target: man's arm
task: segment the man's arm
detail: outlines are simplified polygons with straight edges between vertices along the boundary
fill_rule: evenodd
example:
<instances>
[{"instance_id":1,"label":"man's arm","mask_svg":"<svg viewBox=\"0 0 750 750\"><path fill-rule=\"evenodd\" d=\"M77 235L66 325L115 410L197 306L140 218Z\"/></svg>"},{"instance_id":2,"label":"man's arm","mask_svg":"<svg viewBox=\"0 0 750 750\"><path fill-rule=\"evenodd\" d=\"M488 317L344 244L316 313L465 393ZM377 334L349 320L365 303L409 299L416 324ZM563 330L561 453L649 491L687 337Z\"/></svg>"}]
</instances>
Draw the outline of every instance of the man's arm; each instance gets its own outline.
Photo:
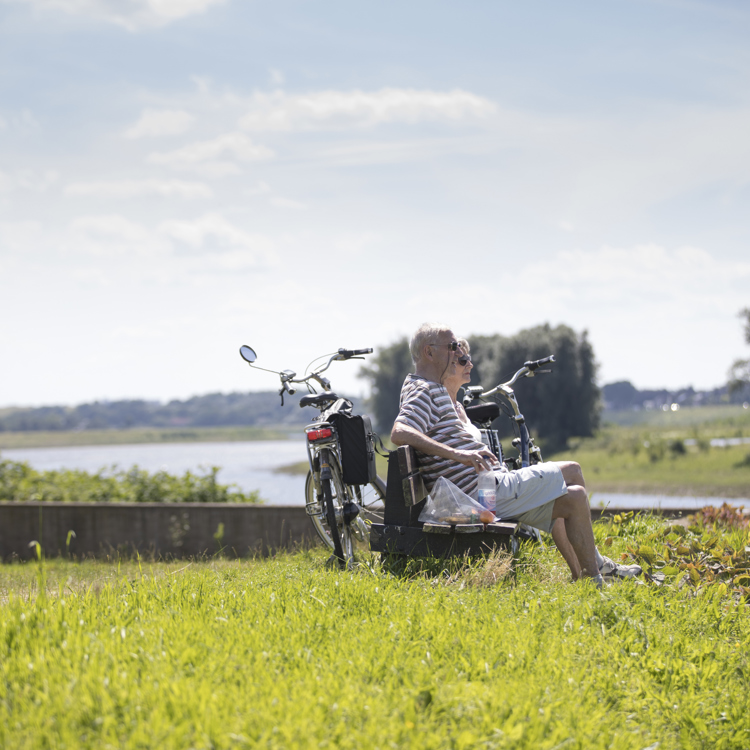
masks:
<instances>
[{"instance_id":1,"label":"man's arm","mask_svg":"<svg viewBox=\"0 0 750 750\"><path fill-rule=\"evenodd\" d=\"M487 448L474 451L456 449L435 440L403 422L395 421L390 440L396 445L408 445L425 454L450 459L462 464L474 467L476 471L489 470L499 462L496 456Z\"/></svg>"}]
</instances>

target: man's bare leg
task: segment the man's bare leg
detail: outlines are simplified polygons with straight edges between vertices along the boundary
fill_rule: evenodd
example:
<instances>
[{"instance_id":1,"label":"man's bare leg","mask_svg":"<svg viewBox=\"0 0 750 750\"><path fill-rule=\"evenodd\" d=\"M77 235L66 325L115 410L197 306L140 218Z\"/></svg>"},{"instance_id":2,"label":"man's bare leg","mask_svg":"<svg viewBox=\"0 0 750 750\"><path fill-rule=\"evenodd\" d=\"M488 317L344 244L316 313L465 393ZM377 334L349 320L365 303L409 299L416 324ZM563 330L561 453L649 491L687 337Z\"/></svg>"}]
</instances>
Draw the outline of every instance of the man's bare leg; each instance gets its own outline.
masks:
<instances>
[{"instance_id":1,"label":"man's bare leg","mask_svg":"<svg viewBox=\"0 0 750 750\"><path fill-rule=\"evenodd\" d=\"M581 576L581 567L575 552L567 536L565 526L565 520L561 517L554 521L551 531L552 538L557 548L568 565L570 569L573 580L578 580Z\"/></svg>"},{"instance_id":2,"label":"man's bare leg","mask_svg":"<svg viewBox=\"0 0 750 750\"><path fill-rule=\"evenodd\" d=\"M568 487L568 493L556 499L553 508L553 519L564 519L564 526L565 534L581 567L580 574L586 577L595 577L600 573L596 560L596 551L587 494L584 488L580 486L574 485ZM573 566L570 571L575 575Z\"/></svg>"},{"instance_id":3,"label":"man's bare leg","mask_svg":"<svg viewBox=\"0 0 750 750\"><path fill-rule=\"evenodd\" d=\"M573 580L578 580L581 576L581 566L574 550L567 536L564 518L557 518L554 523L551 532L554 542L570 569ZM580 465L575 462L554 462L560 467L566 486L579 486L585 488L585 482Z\"/></svg>"},{"instance_id":4,"label":"man's bare leg","mask_svg":"<svg viewBox=\"0 0 750 750\"><path fill-rule=\"evenodd\" d=\"M575 485L583 487L585 490L585 482L581 468L579 464L575 462L554 462L561 470L567 486Z\"/></svg>"}]
</instances>

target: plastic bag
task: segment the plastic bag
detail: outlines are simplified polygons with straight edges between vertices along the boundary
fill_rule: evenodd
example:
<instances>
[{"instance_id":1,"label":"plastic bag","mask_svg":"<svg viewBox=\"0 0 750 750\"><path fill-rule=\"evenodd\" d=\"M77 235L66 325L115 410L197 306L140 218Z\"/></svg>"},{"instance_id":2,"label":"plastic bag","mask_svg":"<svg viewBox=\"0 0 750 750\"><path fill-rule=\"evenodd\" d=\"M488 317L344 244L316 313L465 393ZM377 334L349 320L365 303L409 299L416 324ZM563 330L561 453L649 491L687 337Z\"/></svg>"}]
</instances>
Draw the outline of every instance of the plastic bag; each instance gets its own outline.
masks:
<instances>
[{"instance_id":1,"label":"plastic bag","mask_svg":"<svg viewBox=\"0 0 750 750\"><path fill-rule=\"evenodd\" d=\"M431 492L428 496L424 507L418 518L419 522L445 523L450 524L487 523L495 520L495 516L450 481L443 477L439 477ZM480 519L482 513L493 515L491 519L486 515Z\"/></svg>"}]
</instances>

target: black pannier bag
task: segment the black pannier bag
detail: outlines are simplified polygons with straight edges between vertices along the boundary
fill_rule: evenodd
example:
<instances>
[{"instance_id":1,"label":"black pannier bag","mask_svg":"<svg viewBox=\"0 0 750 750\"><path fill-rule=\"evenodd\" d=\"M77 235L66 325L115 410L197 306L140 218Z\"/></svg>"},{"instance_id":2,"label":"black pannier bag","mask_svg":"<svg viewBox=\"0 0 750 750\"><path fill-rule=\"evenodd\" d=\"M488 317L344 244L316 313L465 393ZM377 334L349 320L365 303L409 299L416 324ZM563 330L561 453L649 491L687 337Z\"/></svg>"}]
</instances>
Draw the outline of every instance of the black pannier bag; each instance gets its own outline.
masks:
<instances>
[{"instance_id":1,"label":"black pannier bag","mask_svg":"<svg viewBox=\"0 0 750 750\"><path fill-rule=\"evenodd\" d=\"M372 425L368 415L352 415L340 411L328 416L328 421L333 423L337 430L341 449L342 470L344 483L350 485L362 485L372 482L376 475L375 454Z\"/></svg>"}]
</instances>

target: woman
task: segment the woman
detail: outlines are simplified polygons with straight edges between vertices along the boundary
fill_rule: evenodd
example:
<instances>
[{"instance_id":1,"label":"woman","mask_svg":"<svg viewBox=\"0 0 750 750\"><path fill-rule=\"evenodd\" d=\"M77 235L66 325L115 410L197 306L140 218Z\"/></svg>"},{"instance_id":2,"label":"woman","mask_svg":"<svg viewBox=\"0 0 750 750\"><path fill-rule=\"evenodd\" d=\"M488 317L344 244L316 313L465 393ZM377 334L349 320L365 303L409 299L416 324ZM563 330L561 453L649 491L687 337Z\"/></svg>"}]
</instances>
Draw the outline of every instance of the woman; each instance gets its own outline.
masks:
<instances>
[{"instance_id":1,"label":"woman","mask_svg":"<svg viewBox=\"0 0 750 750\"><path fill-rule=\"evenodd\" d=\"M477 441L482 442L481 432L469 419L463 406L457 399L458 390L464 385L470 382L471 373L473 366L470 355L470 345L466 339L457 338L462 353L448 368L448 372L443 379L443 383L452 401L459 418L467 432Z\"/></svg>"}]
</instances>

